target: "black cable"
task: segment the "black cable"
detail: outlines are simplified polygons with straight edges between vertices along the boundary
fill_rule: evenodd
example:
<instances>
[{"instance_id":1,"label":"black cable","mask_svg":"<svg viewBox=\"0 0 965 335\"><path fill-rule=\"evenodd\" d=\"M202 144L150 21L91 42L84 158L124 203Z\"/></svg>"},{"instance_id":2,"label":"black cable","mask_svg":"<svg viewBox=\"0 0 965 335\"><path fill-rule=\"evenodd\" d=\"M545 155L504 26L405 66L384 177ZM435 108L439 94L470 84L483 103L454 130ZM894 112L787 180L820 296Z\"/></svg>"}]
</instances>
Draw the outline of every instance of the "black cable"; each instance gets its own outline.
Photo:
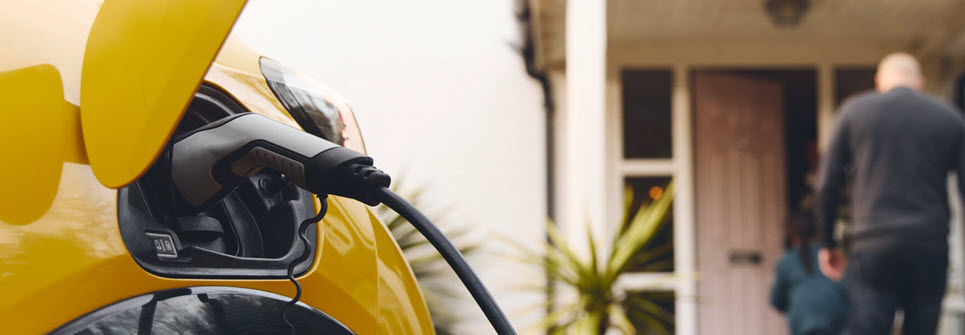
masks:
<instances>
[{"instance_id":1,"label":"black cable","mask_svg":"<svg viewBox=\"0 0 965 335\"><path fill-rule=\"evenodd\" d=\"M455 272L483 311L497 333L501 335L516 334L510 323L489 292L458 250L445 236L440 230L436 227L417 209L400 196L385 187L379 187L373 192L377 199L403 217L419 231L442 256Z\"/></svg>"},{"instance_id":2,"label":"black cable","mask_svg":"<svg viewBox=\"0 0 965 335\"><path fill-rule=\"evenodd\" d=\"M311 244L305 233L310 225L318 222L326 215L327 209L327 200L325 195L319 195L320 205L319 213L313 217L302 221L298 228L298 236L302 243L303 247L302 253L289 264L287 274L289 279L294 285L296 289L296 294L286 305L282 311L282 318L290 330L290 334L294 335L296 331L294 325L288 320L287 315L288 310L296 304L300 299L303 290L294 275L294 268L300 263L308 259L311 254L313 249Z\"/></svg>"}]
</instances>

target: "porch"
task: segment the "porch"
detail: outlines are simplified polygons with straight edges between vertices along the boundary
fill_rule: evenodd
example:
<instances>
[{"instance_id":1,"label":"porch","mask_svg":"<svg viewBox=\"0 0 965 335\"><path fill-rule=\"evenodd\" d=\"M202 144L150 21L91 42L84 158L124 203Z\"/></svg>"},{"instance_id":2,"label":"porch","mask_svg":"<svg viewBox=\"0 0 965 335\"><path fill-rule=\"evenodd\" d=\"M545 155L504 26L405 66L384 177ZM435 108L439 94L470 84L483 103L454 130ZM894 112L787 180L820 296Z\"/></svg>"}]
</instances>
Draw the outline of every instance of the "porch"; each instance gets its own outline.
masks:
<instances>
[{"instance_id":1,"label":"porch","mask_svg":"<svg viewBox=\"0 0 965 335\"><path fill-rule=\"evenodd\" d=\"M766 11L764 0L713 1L707 0L651 1L611 0L527 0L534 13L530 18L534 36L536 67L548 76L556 108L552 122L555 218L570 239L585 239L584 221L590 223L595 236L612 236L618 229L624 187L631 187L639 197L673 179L676 190L669 235L674 247L672 273L685 277L696 275L701 279L656 286L650 283L666 272L636 272L621 284L626 291L653 290L673 292L677 334L704 334L712 326L715 334L732 333L750 334L784 332L783 322L765 303L774 261L780 256L784 216L802 200L813 156L825 146L838 104L850 94L873 88L874 66L886 54L898 51L911 52L921 60L931 94L952 100L961 98L960 78L965 68L965 21L956 15L965 12L965 2L950 0L906 1L897 0L809 1L798 23L778 24L780 13ZM961 332L963 258L960 207L954 200L950 281L943 330ZM786 125L771 135L727 136L748 133L748 124L734 123L739 132L725 132L713 122L715 99L747 102L731 110L762 109L749 124L760 125L777 122ZM728 167L713 157L746 157L734 152L753 147L760 158ZM725 207L739 208L756 215L717 219ZM761 254L758 264L733 263L734 254ZM739 283L719 282L720 277L734 276L735 271L745 273ZM747 88L720 99L720 92L735 85ZM738 175L749 167L758 172L759 178ZM769 177L759 174L778 169L781 174ZM724 232L737 230L743 233L723 238ZM767 105L766 101L780 94L780 100ZM715 184L721 179L738 182Z\"/></svg>"}]
</instances>

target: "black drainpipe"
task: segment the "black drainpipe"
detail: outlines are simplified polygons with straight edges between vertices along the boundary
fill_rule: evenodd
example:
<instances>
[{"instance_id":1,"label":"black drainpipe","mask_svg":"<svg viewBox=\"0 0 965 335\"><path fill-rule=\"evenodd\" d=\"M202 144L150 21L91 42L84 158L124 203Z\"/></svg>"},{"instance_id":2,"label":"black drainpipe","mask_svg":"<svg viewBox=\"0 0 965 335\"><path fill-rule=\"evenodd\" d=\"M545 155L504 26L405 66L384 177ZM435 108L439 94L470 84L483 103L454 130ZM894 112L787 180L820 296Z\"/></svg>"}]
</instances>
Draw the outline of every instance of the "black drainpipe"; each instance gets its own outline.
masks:
<instances>
[{"instance_id":1,"label":"black drainpipe","mask_svg":"<svg viewBox=\"0 0 965 335\"><path fill-rule=\"evenodd\" d=\"M524 59L526 71L528 75L540 83L544 97L545 123L546 189L546 209L548 218L551 220L555 219L554 214L554 183L555 175L554 162L555 158L554 151L554 131L555 107L551 85L546 73L536 68L535 61L535 49L533 32L530 19L532 14L528 1L521 0L522 5L517 14L517 18L523 31L523 44L519 47L519 51Z\"/></svg>"},{"instance_id":2,"label":"black drainpipe","mask_svg":"<svg viewBox=\"0 0 965 335\"><path fill-rule=\"evenodd\" d=\"M531 18L533 14L528 0L518 0L519 7L516 16L522 32L523 43L518 49L523 58L527 74L540 83L544 99L545 122L544 126L545 130L545 169L546 215L550 223L555 225L555 189L554 185L555 177L555 151L554 134L555 106L553 98L551 83L545 72L538 69L535 64L535 46ZM555 282L546 272L546 314L552 313L555 291ZM552 325L547 328L547 334L552 334L555 330ZM547 242L552 243L547 234L546 238Z\"/></svg>"}]
</instances>

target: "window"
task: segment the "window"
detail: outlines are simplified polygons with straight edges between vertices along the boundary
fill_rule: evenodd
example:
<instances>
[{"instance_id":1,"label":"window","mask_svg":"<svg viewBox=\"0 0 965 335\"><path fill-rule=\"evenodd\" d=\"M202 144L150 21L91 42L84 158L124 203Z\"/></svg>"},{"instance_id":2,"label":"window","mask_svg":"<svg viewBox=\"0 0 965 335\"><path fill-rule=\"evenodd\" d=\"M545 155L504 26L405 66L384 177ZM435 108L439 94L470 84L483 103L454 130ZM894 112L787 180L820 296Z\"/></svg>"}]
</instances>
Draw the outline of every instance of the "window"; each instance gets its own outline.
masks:
<instances>
[{"instance_id":1,"label":"window","mask_svg":"<svg viewBox=\"0 0 965 335\"><path fill-rule=\"evenodd\" d=\"M622 71L623 125L623 158L670 158L672 153L671 108L672 72L666 69L657 70L626 70Z\"/></svg>"},{"instance_id":2,"label":"window","mask_svg":"<svg viewBox=\"0 0 965 335\"><path fill-rule=\"evenodd\" d=\"M628 318L636 330L636 334L662 334L666 333L671 334L675 333L674 322L676 293L672 291L628 291L628 296L627 303L623 306Z\"/></svg>"},{"instance_id":3,"label":"window","mask_svg":"<svg viewBox=\"0 0 965 335\"><path fill-rule=\"evenodd\" d=\"M289 328L282 318L282 310L288 301L286 297L265 292L245 289L207 287L164 291L129 299L106 307L86 315L54 331L54 334L98 335L103 334L289 334ZM353 334L349 329L327 315L300 302L288 311L288 317L298 333Z\"/></svg>"},{"instance_id":4,"label":"window","mask_svg":"<svg viewBox=\"0 0 965 335\"><path fill-rule=\"evenodd\" d=\"M610 205L610 212L618 220L608 227L614 231L621 232L628 228L634 214L664 196L664 191L674 176L683 171L677 160L687 157L675 157L673 153L673 143L690 136L688 132L673 132L675 116L683 115L685 106L674 106L673 92L676 78L685 78L679 69L661 68L645 69L626 69L621 72L622 96L620 108L611 109L612 119L621 123L613 126L622 130L622 135L613 132L609 140L622 144L622 152L618 151L612 155L614 171L609 184L614 203ZM621 276L621 288L628 298L624 307L625 314L640 334L658 333L659 328L673 332L677 283L666 280L676 276L677 266L675 256L673 205L652 236L632 257L627 265L626 273ZM624 211L623 201L629 201L629 208ZM633 193L624 195L623 190L628 190ZM678 86L687 82L676 82Z\"/></svg>"}]
</instances>

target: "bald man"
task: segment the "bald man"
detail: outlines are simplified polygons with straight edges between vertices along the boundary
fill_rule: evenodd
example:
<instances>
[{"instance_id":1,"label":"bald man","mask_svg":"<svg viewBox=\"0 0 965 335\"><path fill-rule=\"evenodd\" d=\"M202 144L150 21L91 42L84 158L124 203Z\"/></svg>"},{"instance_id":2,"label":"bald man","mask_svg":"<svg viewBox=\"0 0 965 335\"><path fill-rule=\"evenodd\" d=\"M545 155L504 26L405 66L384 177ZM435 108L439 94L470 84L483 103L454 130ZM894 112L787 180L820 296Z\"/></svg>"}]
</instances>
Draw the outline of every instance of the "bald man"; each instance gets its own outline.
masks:
<instances>
[{"instance_id":1,"label":"bald man","mask_svg":"<svg viewBox=\"0 0 965 335\"><path fill-rule=\"evenodd\" d=\"M949 228L949 213L947 193L947 178L950 171L958 172L959 190L965 190L965 122L961 114L949 105L920 92L925 82L916 59L908 54L896 53L887 56L880 62L876 76L876 91L850 98L841 106L828 149L822 162L818 212L824 233L824 247L819 254L819 267L827 277L836 280L846 277L850 306L849 334L890 334L896 308L904 311L903 334L935 334L947 277L947 239ZM848 259L836 245L833 233L847 173L852 181L852 208L851 251Z\"/></svg>"}]
</instances>

